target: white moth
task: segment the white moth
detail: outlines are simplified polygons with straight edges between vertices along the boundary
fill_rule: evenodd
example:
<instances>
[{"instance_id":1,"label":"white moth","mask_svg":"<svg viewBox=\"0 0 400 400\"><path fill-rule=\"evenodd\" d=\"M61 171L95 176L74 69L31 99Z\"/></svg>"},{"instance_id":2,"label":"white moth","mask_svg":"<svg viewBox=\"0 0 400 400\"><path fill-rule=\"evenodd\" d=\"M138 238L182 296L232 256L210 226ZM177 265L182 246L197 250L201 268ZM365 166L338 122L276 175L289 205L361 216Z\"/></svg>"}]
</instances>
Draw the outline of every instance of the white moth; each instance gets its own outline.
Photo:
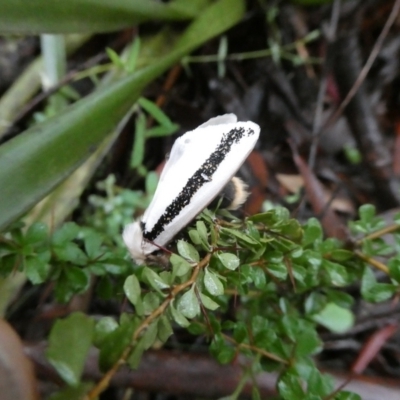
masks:
<instances>
[{"instance_id":1,"label":"white moth","mask_svg":"<svg viewBox=\"0 0 400 400\"><path fill-rule=\"evenodd\" d=\"M153 199L142 217L137 221L126 226L123 233L123 239L132 257L137 264L143 264L148 256L166 245L178 233L187 225L216 197L232 178L254 147L258 139L260 127L252 122L238 122L235 114L225 114L211 119L194 130L188 132L177 139L172 148L168 159L163 170Z\"/></svg>"}]
</instances>

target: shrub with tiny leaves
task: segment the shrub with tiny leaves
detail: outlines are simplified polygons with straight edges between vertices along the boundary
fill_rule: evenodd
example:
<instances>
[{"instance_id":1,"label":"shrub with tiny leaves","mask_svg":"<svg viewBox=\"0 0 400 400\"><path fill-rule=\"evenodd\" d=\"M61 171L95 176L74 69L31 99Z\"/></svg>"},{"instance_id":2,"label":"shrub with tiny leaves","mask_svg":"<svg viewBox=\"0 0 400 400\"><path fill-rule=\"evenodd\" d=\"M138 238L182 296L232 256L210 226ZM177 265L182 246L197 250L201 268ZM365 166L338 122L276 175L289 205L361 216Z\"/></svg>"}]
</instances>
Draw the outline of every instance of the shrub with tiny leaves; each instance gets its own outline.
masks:
<instances>
[{"instance_id":1,"label":"shrub with tiny leaves","mask_svg":"<svg viewBox=\"0 0 400 400\"><path fill-rule=\"evenodd\" d=\"M54 297L61 302L69 301L74 294L86 292L96 276L95 287L100 298L127 299L129 303L118 320L107 316L95 320L81 314L73 314L54 326L51 334L47 357L67 383L76 385L80 382L84 358L90 346L98 346L100 368L105 372L117 364L125 362L132 368L138 367L143 352L155 345L167 342L178 326L209 341L210 353L221 363L230 363L238 353L243 353L251 362L252 371L280 371L277 386L279 397L286 400L329 397L335 390L332 379L317 368L312 358L324 348L318 333L318 326L340 334L352 327L354 317L351 310L354 299L342 289L355 282L361 283L361 293L365 300L375 302L386 300L399 291L400 273L400 257L396 251L400 246L399 224L400 218L396 217L392 232L396 248L383 242L377 232L386 226L375 214L373 206L363 206L360 210L360 219L349 226L356 235L362 235L350 246L331 238L325 239L319 222L313 217L303 226L289 216L288 211L281 207L241 220L225 211L217 213L206 209L186 230L185 235L171 246L170 267L134 266L120 240L106 235L122 229L125 219L116 220L112 210L105 214L105 202L113 198L113 202L123 208L133 204L113 197L135 198L135 205L146 204L146 195L127 196L126 191L111 195L113 188L111 184L107 198L95 200L103 222L89 226L66 223L52 234L44 224L36 223L25 229L22 224L15 224L2 238L0 245L0 274L5 277L17 270L24 272L31 283L36 285L54 281ZM375 256L387 257L387 282L380 282L367 260ZM335 399L357 399L355 394L343 391L334 394ZM68 352L61 351L67 342ZM254 399L260 396L254 388Z\"/></svg>"}]
</instances>

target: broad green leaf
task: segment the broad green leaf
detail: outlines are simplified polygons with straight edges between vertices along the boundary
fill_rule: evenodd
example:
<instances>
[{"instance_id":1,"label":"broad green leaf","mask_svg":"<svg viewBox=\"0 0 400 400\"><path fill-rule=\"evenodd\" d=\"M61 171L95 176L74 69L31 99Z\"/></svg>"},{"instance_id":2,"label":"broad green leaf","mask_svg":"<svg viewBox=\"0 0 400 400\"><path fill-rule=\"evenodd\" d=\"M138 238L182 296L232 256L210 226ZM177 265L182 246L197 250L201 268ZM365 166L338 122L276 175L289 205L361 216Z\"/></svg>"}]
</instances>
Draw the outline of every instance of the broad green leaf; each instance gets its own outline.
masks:
<instances>
[{"instance_id":1,"label":"broad green leaf","mask_svg":"<svg viewBox=\"0 0 400 400\"><path fill-rule=\"evenodd\" d=\"M67 384L74 386L79 384L85 361L88 352L91 345L94 328L94 321L82 313L78 312L73 314L62 320L57 320L51 331L49 339L49 346L46 352L46 356L50 362Z\"/></svg>"},{"instance_id":2,"label":"broad green leaf","mask_svg":"<svg viewBox=\"0 0 400 400\"><path fill-rule=\"evenodd\" d=\"M105 32L123 29L148 20L180 20L189 19L195 16L194 11L201 11L184 7L175 7L173 3L168 4L152 0L136 0L132 1L118 0L103 0L94 2L89 0L73 0L63 1L33 0L29 1L19 0L1 0L0 5L0 33L28 34L39 33L64 33Z\"/></svg>"}]
</instances>

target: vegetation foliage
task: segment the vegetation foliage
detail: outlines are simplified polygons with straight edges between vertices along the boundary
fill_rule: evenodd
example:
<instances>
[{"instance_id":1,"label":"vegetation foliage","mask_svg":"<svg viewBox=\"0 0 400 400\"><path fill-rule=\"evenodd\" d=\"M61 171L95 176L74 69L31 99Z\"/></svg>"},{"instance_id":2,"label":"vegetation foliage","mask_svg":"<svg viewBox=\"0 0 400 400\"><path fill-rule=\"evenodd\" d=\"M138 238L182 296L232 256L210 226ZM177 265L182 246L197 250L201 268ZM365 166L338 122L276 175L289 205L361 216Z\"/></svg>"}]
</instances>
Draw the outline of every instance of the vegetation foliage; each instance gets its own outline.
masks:
<instances>
[{"instance_id":1,"label":"vegetation foliage","mask_svg":"<svg viewBox=\"0 0 400 400\"><path fill-rule=\"evenodd\" d=\"M333 398L338 400L357 399L357 395L344 391L335 392L333 379L319 370L312 358L324 348L318 330L325 329L338 333L347 331L353 324L353 297L341 289L352 284L359 285L363 298L370 302L381 302L399 294L400 279L399 232L400 214L390 226L375 215L374 206L366 205L359 209L359 219L349 225L355 241L346 244L324 236L319 222L313 217L302 225L284 208L277 206L242 220L222 210L205 210L182 234L169 258L170 266L135 266L129 257L119 234L135 213L144 210L155 189L157 177L144 166L144 145L149 137L170 135L178 128L153 102L140 96L143 88L202 43L231 27L243 16L244 4L238 0L222 0L217 2L195 1L192 9L181 1L163 3L147 1L135 3L150 14L141 17L140 21L152 18L150 4L157 5L158 14L165 11L165 19L191 19L200 6L203 10L175 40L167 55L143 61L143 49L155 51L151 44L135 41L124 57L110 50L111 69L118 74L89 95L0 146L0 226L3 232L0 238L0 275L7 279L20 272L34 285L53 284L55 300L63 304L93 288L97 297L105 300L116 299L125 305L119 320L106 316L99 319L77 312L55 322L48 339L47 358L68 386L54 397L58 399L84 396L93 399L108 387L109 380L122 363L136 369L145 350L167 343L177 326L204 338L209 344L211 354L222 364L230 363L241 352L249 361L244 381L263 370L280 372L277 387L280 398L287 400ZM130 167L147 182L145 192L119 188L113 175L96 185L101 194L89 196L88 204L82 204L83 221L60 223L72 210L63 210L55 225L48 222L58 200L70 190L62 182L79 168L84 168L93 154L100 160L118 132L117 123L136 112L135 137ZM87 354L93 345L100 350L99 363L105 377L96 384L82 381L82 373ZM85 21L90 32L105 31L125 26L127 15L115 16L111 24L108 18ZM0 22L11 32L21 28L21 18L15 12L19 2L4 0L2 5L19 24L3 21L5 14L0 12ZM32 22L31 30L39 32L54 28L53 24L44 19ZM29 211L50 193L57 194L40 213ZM373 268L379 268L391 279L383 283L377 280ZM153 129L146 126L146 112L158 123ZM55 31L69 32L67 19ZM393 236L394 245L389 245L381 237L386 234ZM96 168L94 164L86 170L88 180ZM81 195L82 187L73 192L75 199ZM261 398L255 387L252 398ZM79 31L82 21L78 20L74 26ZM117 3L113 0L107 5L112 9ZM236 398L241 394L239 389L230 398ZM65 152L72 145L75 152ZM384 263L375 257L386 257Z\"/></svg>"}]
</instances>

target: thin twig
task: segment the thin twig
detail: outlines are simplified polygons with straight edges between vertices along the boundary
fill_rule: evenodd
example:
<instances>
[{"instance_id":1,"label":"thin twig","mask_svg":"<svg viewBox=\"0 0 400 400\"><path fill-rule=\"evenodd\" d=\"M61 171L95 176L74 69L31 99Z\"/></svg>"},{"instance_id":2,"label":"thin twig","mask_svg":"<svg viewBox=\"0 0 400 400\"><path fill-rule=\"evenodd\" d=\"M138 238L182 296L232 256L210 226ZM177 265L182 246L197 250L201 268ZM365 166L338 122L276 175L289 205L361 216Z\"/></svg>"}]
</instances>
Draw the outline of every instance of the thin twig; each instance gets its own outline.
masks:
<instances>
[{"instance_id":1,"label":"thin twig","mask_svg":"<svg viewBox=\"0 0 400 400\"><path fill-rule=\"evenodd\" d=\"M323 67L322 76L318 92L316 109L312 129L312 141L308 161L309 166L312 171L314 169L317 150L321 131L324 100L327 86L327 77L331 67L328 57L326 57ZM328 44L332 43L335 40L340 11L341 0L335 0L333 4L330 22L327 34L327 40Z\"/></svg>"}]
</instances>

